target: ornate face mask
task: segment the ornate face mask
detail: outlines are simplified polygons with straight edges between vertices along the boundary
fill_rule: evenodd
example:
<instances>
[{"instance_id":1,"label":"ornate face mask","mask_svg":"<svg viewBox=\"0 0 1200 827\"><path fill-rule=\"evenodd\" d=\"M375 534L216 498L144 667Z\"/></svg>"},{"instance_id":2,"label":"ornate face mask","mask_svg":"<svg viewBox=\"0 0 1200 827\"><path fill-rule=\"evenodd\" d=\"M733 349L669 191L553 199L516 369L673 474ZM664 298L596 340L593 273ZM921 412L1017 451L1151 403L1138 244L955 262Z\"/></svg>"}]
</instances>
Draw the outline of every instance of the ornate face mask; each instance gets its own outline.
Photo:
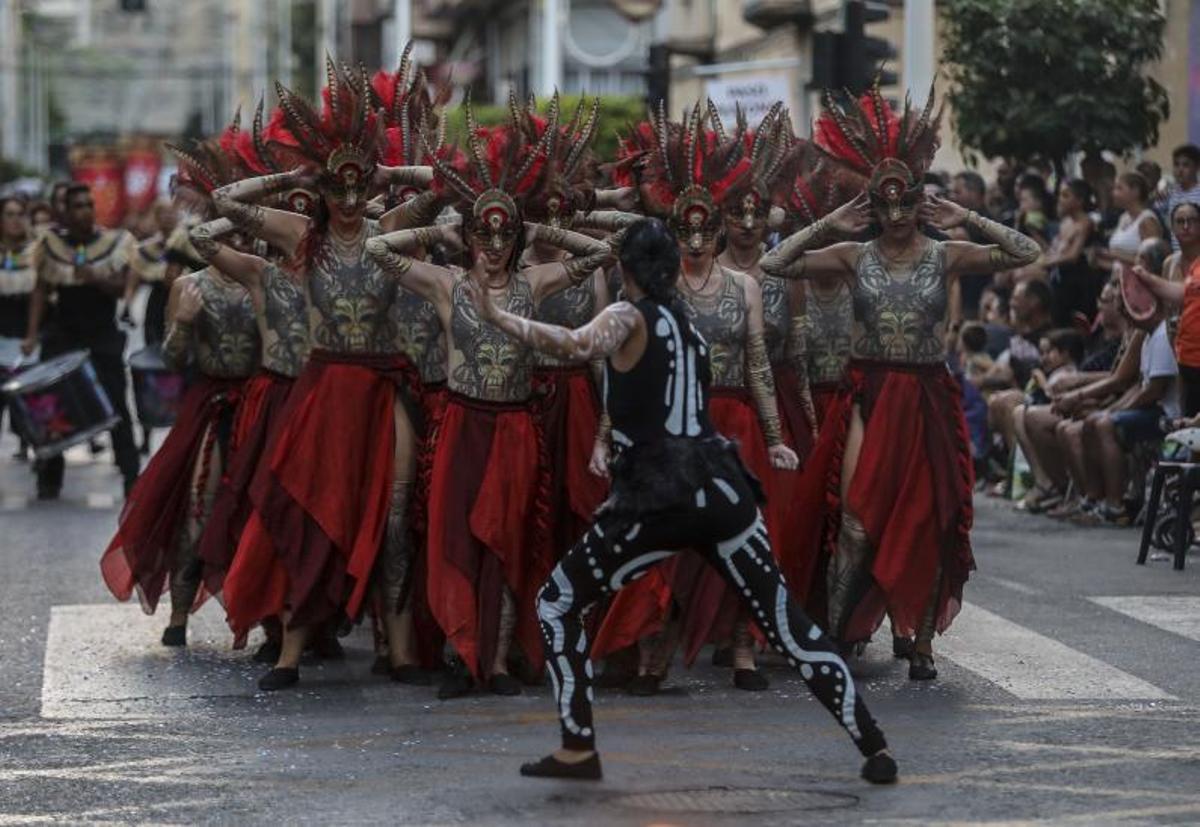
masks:
<instances>
[{"instance_id":1,"label":"ornate face mask","mask_svg":"<svg viewBox=\"0 0 1200 827\"><path fill-rule=\"evenodd\" d=\"M556 229L570 229L574 220L574 210L570 200L566 195L556 191L551 193L540 206L544 207L544 212L540 215L535 214L535 219L549 227Z\"/></svg>"},{"instance_id":2,"label":"ornate face mask","mask_svg":"<svg viewBox=\"0 0 1200 827\"><path fill-rule=\"evenodd\" d=\"M495 252L500 252L516 241L520 226L521 216L516 204L508 194L498 189L490 189L481 194L475 201L472 212L474 220L471 232L472 240Z\"/></svg>"},{"instance_id":3,"label":"ornate face mask","mask_svg":"<svg viewBox=\"0 0 1200 827\"><path fill-rule=\"evenodd\" d=\"M720 230L720 216L710 193L703 187L693 186L686 189L676 200L672 210L671 225L679 239L686 242L689 251L695 253L702 252L705 246L715 239Z\"/></svg>"},{"instance_id":4,"label":"ornate face mask","mask_svg":"<svg viewBox=\"0 0 1200 827\"><path fill-rule=\"evenodd\" d=\"M330 155L322 180L323 188L336 199L350 205L366 204L367 194L376 167L353 148L343 148L335 151Z\"/></svg>"},{"instance_id":5,"label":"ornate face mask","mask_svg":"<svg viewBox=\"0 0 1200 827\"><path fill-rule=\"evenodd\" d=\"M311 190L303 188L296 188L284 192L281 196L283 208L289 211L308 216L313 216L319 196Z\"/></svg>"},{"instance_id":6,"label":"ornate face mask","mask_svg":"<svg viewBox=\"0 0 1200 827\"><path fill-rule=\"evenodd\" d=\"M739 224L745 230L753 230L762 226L767 219L769 203L757 193L747 193L738 202L731 204L726 204L724 214L727 221Z\"/></svg>"},{"instance_id":7,"label":"ornate face mask","mask_svg":"<svg viewBox=\"0 0 1200 827\"><path fill-rule=\"evenodd\" d=\"M902 162L893 158L884 160L875 167L868 185L869 196L873 208L891 221L898 221L913 215L923 199L923 193L908 167Z\"/></svg>"}]
</instances>

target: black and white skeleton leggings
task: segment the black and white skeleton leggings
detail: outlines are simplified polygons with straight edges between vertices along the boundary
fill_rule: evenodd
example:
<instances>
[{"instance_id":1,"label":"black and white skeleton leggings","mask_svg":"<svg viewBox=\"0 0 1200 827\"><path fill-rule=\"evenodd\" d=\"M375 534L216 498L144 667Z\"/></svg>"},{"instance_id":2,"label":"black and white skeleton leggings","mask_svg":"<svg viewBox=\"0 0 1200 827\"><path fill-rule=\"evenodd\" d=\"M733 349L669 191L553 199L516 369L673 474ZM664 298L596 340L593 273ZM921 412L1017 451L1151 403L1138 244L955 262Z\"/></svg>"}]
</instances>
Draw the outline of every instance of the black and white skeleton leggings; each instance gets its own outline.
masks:
<instances>
[{"instance_id":1,"label":"black and white skeleton leggings","mask_svg":"<svg viewBox=\"0 0 1200 827\"><path fill-rule=\"evenodd\" d=\"M837 648L794 602L776 565L761 514L745 480L713 479L696 492L696 507L662 512L647 520L629 525L617 536L615 521L602 516L558 564L539 594L538 612L561 722L563 747L575 750L594 750L592 671L589 646L580 615L601 596L613 594L683 547L697 550L735 587L768 640L800 673L812 692L849 734L863 755L869 756L886 747L885 738L868 711Z\"/></svg>"}]
</instances>

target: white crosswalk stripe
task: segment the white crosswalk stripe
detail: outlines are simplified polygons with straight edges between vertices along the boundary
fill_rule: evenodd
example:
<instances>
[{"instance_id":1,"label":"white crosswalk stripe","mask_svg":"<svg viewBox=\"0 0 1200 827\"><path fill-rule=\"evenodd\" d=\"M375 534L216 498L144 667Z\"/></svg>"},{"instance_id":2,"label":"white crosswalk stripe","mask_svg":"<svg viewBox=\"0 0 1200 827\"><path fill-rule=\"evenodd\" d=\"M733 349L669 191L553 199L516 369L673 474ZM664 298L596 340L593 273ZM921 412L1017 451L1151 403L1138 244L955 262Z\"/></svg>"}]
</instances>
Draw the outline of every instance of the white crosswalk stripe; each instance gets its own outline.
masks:
<instances>
[{"instance_id":1,"label":"white crosswalk stripe","mask_svg":"<svg viewBox=\"0 0 1200 827\"><path fill-rule=\"evenodd\" d=\"M1028 700L1138 700L1174 699L1171 695L1151 684L1062 643L972 604L964 605L950 632L939 640L939 650L947 659L995 684L1016 697Z\"/></svg>"},{"instance_id":2,"label":"white crosswalk stripe","mask_svg":"<svg viewBox=\"0 0 1200 827\"><path fill-rule=\"evenodd\" d=\"M1169 632L1200 642L1200 596L1176 595L1159 595L1155 596L1126 596L1092 597L1091 601L1114 611Z\"/></svg>"}]
</instances>

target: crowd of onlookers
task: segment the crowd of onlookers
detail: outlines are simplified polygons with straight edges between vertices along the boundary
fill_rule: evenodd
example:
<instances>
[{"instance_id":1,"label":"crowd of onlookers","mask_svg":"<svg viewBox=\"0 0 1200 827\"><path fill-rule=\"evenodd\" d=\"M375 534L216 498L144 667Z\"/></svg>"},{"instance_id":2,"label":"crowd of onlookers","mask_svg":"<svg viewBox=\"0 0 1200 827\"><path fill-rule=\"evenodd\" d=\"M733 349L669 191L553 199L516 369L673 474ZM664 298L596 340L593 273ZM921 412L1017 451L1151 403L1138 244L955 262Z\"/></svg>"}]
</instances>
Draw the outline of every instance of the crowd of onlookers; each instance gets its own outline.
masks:
<instances>
[{"instance_id":1,"label":"crowd of onlookers","mask_svg":"<svg viewBox=\"0 0 1200 827\"><path fill-rule=\"evenodd\" d=\"M1040 243L1044 253L1037 263L1009 272L965 276L960 284L962 319L950 325L951 360L963 375L964 401L981 491L1016 500L1020 509L1089 524L1130 525L1143 505L1144 480L1168 433L1200 422L1200 148L1191 143L1175 149L1170 177L1148 160L1121 174L1105 160L1085 160L1079 177L1062 177L1051 191L1051 170L1002 164L990 186L975 172L926 176L927 188L1028 234Z\"/></svg>"}]
</instances>

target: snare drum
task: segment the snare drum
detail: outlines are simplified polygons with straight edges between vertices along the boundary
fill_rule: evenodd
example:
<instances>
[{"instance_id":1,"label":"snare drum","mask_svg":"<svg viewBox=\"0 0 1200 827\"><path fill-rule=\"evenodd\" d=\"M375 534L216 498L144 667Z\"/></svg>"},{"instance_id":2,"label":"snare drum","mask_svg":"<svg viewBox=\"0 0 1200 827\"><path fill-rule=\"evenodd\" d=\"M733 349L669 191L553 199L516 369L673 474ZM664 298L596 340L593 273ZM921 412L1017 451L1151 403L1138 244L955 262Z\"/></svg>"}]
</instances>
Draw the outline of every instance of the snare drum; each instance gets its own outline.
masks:
<instances>
[{"instance_id":1,"label":"snare drum","mask_svg":"<svg viewBox=\"0 0 1200 827\"><path fill-rule=\"evenodd\" d=\"M11 406L15 428L32 447L38 460L52 457L115 426L120 420L96 375L87 351L74 351L25 370L5 383L2 388Z\"/></svg>"},{"instance_id":2,"label":"snare drum","mask_svg":"<svg viewBox=\"0 0 1200 827\"><path fill-rule=\"evenodd\" d=\"M145 427L162 428L173 426L185 391L185 380L183 374L167 369L159 346L151 346L133 353L128 360L133 380L135 402L139 420Z\"/></svg>"}]
</instances>

